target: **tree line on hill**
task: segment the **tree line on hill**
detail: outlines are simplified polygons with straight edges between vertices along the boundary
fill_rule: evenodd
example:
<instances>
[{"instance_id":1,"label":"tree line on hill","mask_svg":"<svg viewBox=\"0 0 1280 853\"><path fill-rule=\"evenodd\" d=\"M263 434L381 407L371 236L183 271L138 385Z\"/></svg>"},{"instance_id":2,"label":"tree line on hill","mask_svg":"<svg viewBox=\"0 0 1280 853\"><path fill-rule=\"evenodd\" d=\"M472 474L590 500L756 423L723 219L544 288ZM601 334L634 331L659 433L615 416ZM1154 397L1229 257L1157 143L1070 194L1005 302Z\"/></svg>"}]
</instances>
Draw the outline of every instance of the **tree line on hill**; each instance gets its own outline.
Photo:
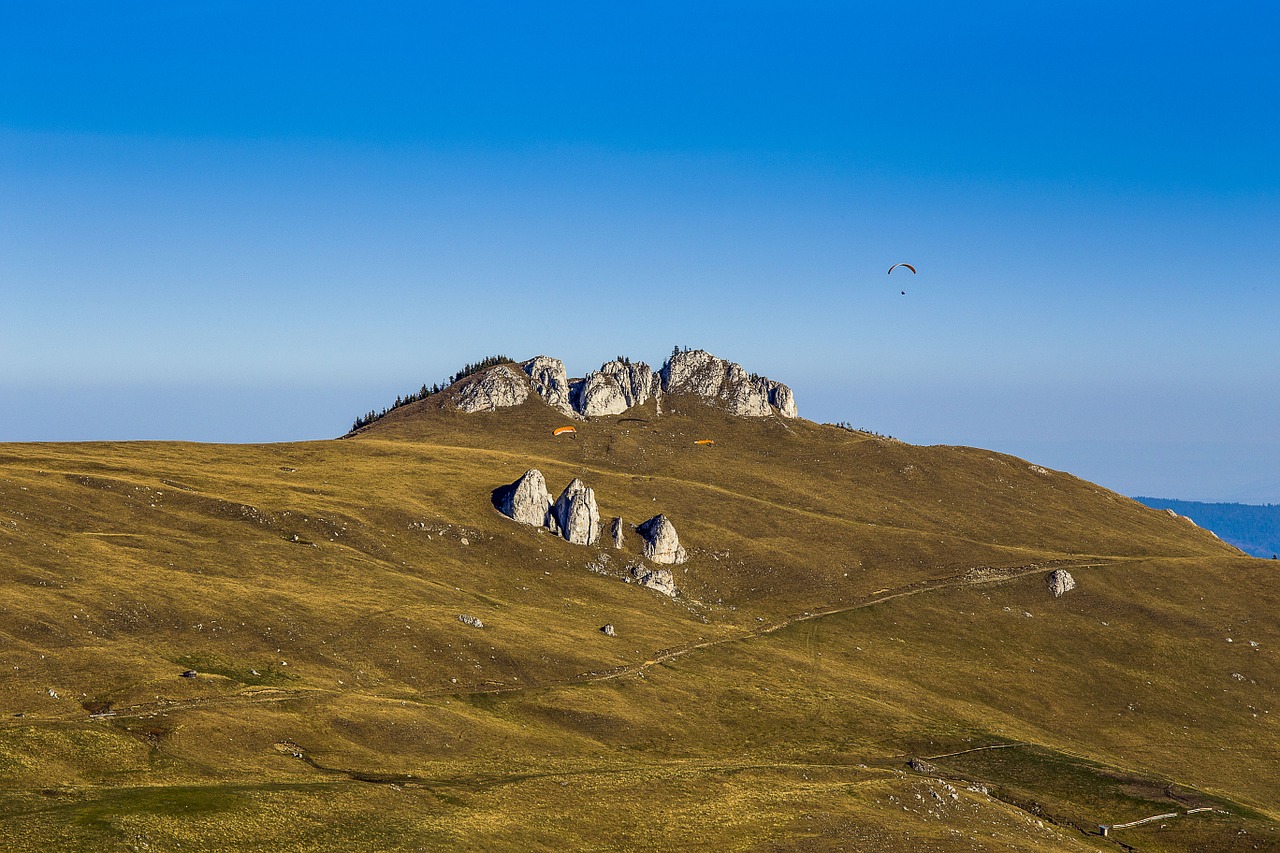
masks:
<instances>
[{"instance_id":1,"label":"tree line on hill","mask_svg":"<svg viewBox=\"0 0 1280 853\"><path fill-rule=\"evenodd\" d=\"M353 423L351 430L353 432L378 420L399 407L425 399L444 390L453 384L484 369L501 364L513 363L513 359L503 355L492 355L475 362L466 364L462 369L451 375L447 381L429 386L424 383L419 390L397 397L391 405L380 410L371 410L364 415L357 417Z\"/></svg>"},{"instance_id":2,"label":"tree line on hill","mask_svg":"<svg viewBox=\"0 0 1280 853\"><path fill-rule=\"evenodd\" d=\"M1256 557L1273 558L1280 554L1280 505L1256 505L1233 503L1210 503L1146 497L1134 497L1137 501L1157 509L1167 509L1191 519L1200 526L1212 531L1223 540Z\"/></svg>"}]
</instances>

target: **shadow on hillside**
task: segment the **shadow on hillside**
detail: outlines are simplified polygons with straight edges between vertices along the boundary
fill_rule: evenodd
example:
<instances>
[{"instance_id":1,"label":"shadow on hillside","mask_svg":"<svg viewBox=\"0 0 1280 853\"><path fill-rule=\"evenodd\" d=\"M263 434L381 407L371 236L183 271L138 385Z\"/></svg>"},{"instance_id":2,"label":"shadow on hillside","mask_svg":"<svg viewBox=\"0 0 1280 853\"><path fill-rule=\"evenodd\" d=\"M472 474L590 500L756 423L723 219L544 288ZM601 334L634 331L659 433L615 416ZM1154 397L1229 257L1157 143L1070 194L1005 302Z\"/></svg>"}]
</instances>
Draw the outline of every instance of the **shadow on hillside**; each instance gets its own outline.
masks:
<instances>
[{"instance_id":1,"label":"shadow on hillside","mask_svg":"<svg viewBox=\"0 0 1280 853\"><path fill-rule=\"evenodd\" d=\"M501 513L504 506L515 489L515 483L502 485L491 491L491 501L495 509Z\"/></svg>"}]
</instances>

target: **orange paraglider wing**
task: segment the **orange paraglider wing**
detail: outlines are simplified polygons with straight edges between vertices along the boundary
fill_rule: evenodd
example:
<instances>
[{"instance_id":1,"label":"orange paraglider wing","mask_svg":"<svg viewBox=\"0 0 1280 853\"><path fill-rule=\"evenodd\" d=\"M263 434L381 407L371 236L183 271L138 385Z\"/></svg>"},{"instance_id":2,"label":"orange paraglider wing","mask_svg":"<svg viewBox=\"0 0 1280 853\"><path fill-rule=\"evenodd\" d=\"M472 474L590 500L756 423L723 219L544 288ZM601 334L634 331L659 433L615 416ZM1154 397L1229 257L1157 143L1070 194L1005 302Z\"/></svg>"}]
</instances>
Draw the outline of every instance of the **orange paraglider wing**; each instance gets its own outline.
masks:
<instances>
[{"instance_id":1,"label":"orange paraglider wing","mask_svg":"<svg viewBox=\"0 0 1280 853\"><path fill-rule=\"evenodd\" d=\"M695 445L713 445L715 444L714 440L706 439L702 439L696 440L694 442Z\"/></svg>"},{"instance_id":2,"label":"orange paraglider wing","mask_svg":"<svg viewBox=\"0 0 1280 853\"><path fill-rule=\"evenodd\" d=\"M910 270L914 274L916 274L916 270L914 266L910 264L906 263L897 263L890 267L887 274L891 274L896 267L904 267Z\"/></svg>"},{"instance_id":3,"label":"orange paraglider wing","mask_svg":"<svg viewBox=\"0 0 1280 853\"><path fill-rule=\"evenodd\" d=\"M575 427L571 426L563 426L555 429L553 432L553 436L559 436L568 433L576 433Z\"/></svg>"}]
</instances>

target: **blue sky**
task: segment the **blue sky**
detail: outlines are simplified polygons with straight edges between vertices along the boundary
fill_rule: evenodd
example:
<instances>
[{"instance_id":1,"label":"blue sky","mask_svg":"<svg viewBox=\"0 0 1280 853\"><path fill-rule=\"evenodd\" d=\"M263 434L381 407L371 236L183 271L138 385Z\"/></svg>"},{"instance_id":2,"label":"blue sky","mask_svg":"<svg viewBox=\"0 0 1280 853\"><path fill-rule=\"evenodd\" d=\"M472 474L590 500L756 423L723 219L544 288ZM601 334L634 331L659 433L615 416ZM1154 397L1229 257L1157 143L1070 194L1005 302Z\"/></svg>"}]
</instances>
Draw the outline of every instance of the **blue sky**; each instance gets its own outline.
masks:
<instances>
[{"instance_id":1,"label":"blue sky","mask_svg":"<svg viewBox=\"0 0 1280 853\"><path fill-rule=\"evenodd\" d=\"M49 3L6 7L0 26L0 440L173 439L269 441L337 436L358 414L489 353L558 355L579 375L618 353L659 363L674 345L700 346L792 384L805 417L844 421L916 442L973 444L1015 453L1136 495L1280 502L1278 227L1280 223L1280 65L1273 46L1280 20L1274 4L1071 3L642 3L307 4L302 3ZM917 265L916 276L884 271L901 259Z\"/></svg>"}]
</instances>

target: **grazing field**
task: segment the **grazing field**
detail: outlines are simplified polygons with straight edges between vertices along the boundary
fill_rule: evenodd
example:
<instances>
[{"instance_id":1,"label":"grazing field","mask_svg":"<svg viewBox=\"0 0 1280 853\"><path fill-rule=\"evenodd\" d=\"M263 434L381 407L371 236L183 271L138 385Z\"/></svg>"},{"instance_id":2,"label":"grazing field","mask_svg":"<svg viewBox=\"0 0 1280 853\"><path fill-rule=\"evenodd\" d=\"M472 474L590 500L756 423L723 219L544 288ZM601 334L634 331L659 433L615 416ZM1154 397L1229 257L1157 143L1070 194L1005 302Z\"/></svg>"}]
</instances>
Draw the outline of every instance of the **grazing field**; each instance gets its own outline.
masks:
<instances>
[{"instance_id":1,"label":"grazing field","mask_svg":"<svg viewBox=\"0 0 1280 853\"><path fill-rule=\"evenodd\" d=\"M180 850L657 849L798 850L1280 850L1280 632L1274 563L1247 557L1199 528L1077 478L982 449L914 446L803 420L733 418L690 398L575 424L576 434L552 436L565 418L536 400L502 411L464 415L428 396L339 441L250 446L155 443L0 445L0 533L4 594L0 601L0 824L9 849ZM624 519L625 547L575 545L497 513L492 494L535 467L555 494L576 476L594 489L602 519ZM673 569L680 594L674 599L623 581L624 566L641 558L634 526L661 512L675 523L690 560ZM1053 599L1044 578L1055 567L1071 571L1078 588ZM1177 816L1100 835L1099 827L1174 812Z\"/></svg>"}]
</instances>

